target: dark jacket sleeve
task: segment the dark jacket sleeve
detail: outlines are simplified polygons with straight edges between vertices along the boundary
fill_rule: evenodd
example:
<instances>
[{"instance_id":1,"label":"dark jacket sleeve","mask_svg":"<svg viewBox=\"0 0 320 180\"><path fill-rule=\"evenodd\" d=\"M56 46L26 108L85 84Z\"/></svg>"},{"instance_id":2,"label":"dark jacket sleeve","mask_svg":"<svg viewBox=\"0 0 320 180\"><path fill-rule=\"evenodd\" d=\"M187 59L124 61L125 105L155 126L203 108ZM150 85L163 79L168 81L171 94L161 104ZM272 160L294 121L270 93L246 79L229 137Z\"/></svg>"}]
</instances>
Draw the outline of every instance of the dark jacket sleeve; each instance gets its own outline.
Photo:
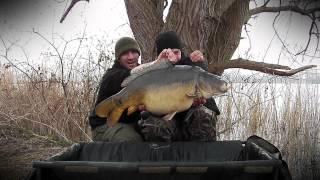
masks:
<instances>
[{"instance_id":1,"label":"dark jacket sleeve","mask_svg":"<svg viewBox=\"0 0 320 180\"><path fill-rule=\"evenodd\" d=\"M96 102L96 105L105 99L119 92L122 88L121 89L121 84L124 79L130 75L130 71L112 70L111 71L106 73L103 77L101 83L100 81L100 85Z\"/></svg>"},{"instance_id":2,"label":"dark jacket sleeve","mask_svg":"<svg viewBox=\"0 0 320 180\"><path fill-rule=\"evenodd\" d=\"M124 79L130 75L130 71L119 69L115 69L117 70L111 70L105 73L100 84L96 102L95 106L105 99L117 93L122 89L121 84ZM93 108L90 114L89 119L90 124L92 128L93 129L98 126L102 125L106 123L106 119L105 118L101 118L96 115ZM120 118L119 122L128 123L138 121L139 116L139 112L133 114L129 116L126 115L125 111Z\"/></svg>"}]
</instances>

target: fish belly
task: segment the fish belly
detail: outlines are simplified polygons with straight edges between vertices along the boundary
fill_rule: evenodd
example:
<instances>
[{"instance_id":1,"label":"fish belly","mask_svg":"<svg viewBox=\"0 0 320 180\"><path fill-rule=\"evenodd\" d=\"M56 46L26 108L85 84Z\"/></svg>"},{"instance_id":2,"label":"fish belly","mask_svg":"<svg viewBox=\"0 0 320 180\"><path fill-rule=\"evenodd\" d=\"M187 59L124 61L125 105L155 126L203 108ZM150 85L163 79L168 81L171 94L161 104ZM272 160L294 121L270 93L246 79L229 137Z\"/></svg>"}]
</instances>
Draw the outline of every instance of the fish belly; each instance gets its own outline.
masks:
<instances>
[{"instance_id":1,"label":"fish belly","mask_svg":"<svg viewBox=\"0 0 320 180\"><path fill-rule=\"evenodd\" d=\"M186 95L190 89L185 87L181 86L181 84L174 84L172 85L168 85L160 87L150 87L147 91L144 96L144 100L143 101L147 111L148 111L156 115L165 115L174 112L180 112L186 110L191 107L193 101L194 100Z\"/></svg>"}]
</instances>

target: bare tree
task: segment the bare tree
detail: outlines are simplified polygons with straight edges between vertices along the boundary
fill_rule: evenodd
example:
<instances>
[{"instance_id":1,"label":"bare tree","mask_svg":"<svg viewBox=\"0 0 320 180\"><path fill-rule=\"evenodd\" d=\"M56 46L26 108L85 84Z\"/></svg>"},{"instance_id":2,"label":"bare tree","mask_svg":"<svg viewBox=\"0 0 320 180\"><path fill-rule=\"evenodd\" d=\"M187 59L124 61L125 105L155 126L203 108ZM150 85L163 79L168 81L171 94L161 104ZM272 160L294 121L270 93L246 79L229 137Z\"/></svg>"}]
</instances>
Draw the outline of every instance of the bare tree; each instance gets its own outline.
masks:
<instances>
[{"instance_id":1,"label":"bare tree","mask_svg":"<svg viewBox=\"0 0 320 180\"><path fill-rule=\"evenodd\" d=\"M171 30L177 32L183 41L185 48L185 52L189 53L194 50L198 49L202 51L208 61L208 71L220 75L228 68L240 68L252 70L283 76L289 76L301 71L314 67L313 65L303 67L296 69L291 69L290 67L272 64L260 63L246 59L231 59L241 40L241 34L243 27L250 19L256 15L264 12L275 13L279 13L283 11L289 11L309 17L312 21L309 33L309 40L305 49L295 54L299 54L305 52L309 45L311 36L315 36L319 42L319 34L317 25L320 19L319 13L320 11L317 1L313 0L304 1L298 0L293 0L286 2L281 1L275 6L270 6L270 0L263 0L260 6L254 1L256 7L249 9L250 0L203 0L199 1L193 0L173 0L169 8L168 13L164 21L163 14L165 9L168 5L168 0L124 0L132 31L141 48L143 56L143 63L153 60L157 54L154 45L155 39L159 33Z\"/></svg>"}]
</instances>

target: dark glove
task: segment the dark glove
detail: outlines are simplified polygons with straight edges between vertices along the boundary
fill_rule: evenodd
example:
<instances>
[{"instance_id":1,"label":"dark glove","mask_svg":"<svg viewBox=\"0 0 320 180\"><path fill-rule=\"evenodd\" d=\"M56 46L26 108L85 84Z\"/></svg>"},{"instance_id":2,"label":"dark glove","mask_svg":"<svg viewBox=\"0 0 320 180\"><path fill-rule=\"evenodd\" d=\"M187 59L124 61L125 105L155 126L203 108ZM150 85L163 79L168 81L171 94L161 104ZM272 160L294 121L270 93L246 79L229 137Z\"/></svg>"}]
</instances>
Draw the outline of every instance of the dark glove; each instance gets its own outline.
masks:
<instances>
[{"instance_id":1,"label":"dark glove","mask_svg":"<svg viewBox=\"0 0 320 180\"><path fill-rule=\"evenodd\" d=\"M141 117L141 120L139 120L138 125L139 125L141 129L141 133L146 141L150 141L171 142L175 133L175 125L174 120L166 121L159 117L153 116L151 113L144 111L140 113Z\"/></svg>"}]
</instances>

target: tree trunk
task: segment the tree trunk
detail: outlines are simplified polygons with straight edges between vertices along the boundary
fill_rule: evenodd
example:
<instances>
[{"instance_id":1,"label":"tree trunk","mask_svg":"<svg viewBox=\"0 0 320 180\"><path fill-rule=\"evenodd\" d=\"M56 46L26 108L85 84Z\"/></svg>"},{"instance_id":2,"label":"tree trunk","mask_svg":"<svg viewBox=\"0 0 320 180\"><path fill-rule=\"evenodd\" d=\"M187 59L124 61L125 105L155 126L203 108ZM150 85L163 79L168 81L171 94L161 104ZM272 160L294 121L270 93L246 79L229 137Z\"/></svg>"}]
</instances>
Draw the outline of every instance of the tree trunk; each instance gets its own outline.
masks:
<instances>
[{"instance_id":1,"label":"tree trunk","mask_svg":"<svg viewBox=\"0 0 320 180\"><path fill-rule=\"evenodd\" d=\"M205 57L208 61L210 73L222 74L223 70L215 68L214 64L220 62L229 61L237 47L239 43L243 24L249 12L249 0L203 0L199 1L193 0L173 0L166 18L166 22L163 21L164 0L125 0L126 6L131 28L142 50L142 63L151 61L156 58L155 43L155 39L160 32L171 30L175 31L180 36L185 47L184 52L188 54L193 51L198 49L204 53Z\"/></svg>"},{"instance_id":2,"label":"tree trunk","mask_svg":"<svg viewBox=\"0 0 320 180\"><path fill-rule=\"evenodd\" d=\"M125 3L130 23L130 26L137 41L140 46L142 54L142 63L153 61L155 57L156 53L155 44L155 40L157 36L160 32L162 28L164 23L162 19L162 16L164 8L164 0L125 0Z\"/></svg>"}]
</instances>

